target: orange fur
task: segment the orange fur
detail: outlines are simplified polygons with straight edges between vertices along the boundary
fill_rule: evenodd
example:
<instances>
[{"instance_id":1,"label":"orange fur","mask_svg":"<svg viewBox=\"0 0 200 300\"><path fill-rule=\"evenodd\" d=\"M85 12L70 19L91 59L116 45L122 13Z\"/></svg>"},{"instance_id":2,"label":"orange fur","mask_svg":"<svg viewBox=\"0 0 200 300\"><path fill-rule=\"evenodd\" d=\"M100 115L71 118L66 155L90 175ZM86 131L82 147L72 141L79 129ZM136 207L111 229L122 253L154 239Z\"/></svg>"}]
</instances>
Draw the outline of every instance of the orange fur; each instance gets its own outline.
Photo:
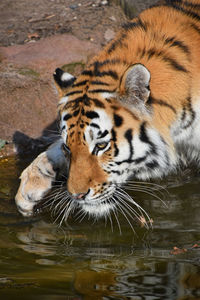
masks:
<instances>
[{"instance_id":1,"label":"orange fur","mask_svg":"<svg viewBox=\"0 0 200 300\"><path fill-rule=\"evenodd\" d=\"M192 16L183 13L182 9L186 10L190 9L186 1L182 1L182 4L176 4L180 9L165 5L148 9L141 13L139 17L134 19L130 22L129 27L125 27L117 34L116 38L107 45L92 61L84 73L79 76L74 85L67 91L70 95L67 104L63 105L59 108L61 113L68 111L73 107L73 100L86 95L97 98L104 106L107 113L111 115L110 108L113 105L119 106L118 111L126 120L130 118L136 132L139 128L141 117L139 113L137 116L138 120L133 124L133 118L124 106L119 105L119 98L127 94L122 79L128 68L132 65L139 63L143 65L149 70L151 75L150 86L151 96L154 100L151 105L153 112L151 123L152 126L158 129L160 133L171 146L172 150L174 146L170 134L170 126L176 119L183 106L187 104L188 97L191 97L193 102L197 101L196 97L200 94L200 20ZM70 120L68 127L72 124L76 124L73 138L69 136L67 142L70 148L72 155L68 184L68 188L71 193L78 193L87 191L91 185L96 186L107 180L107 173L101 168L102 158L94 157L89 154L88 149L83 140L77 117ZM118 99L113 99L108 103L101 95L99 91L100 86L94 82L98 80L101 80L107 83L102 87L118 94ZM199 13L200 9L200 0L193 0L194 7L192 8L192 13ZM118 142L124 138L123 135L126 129L123 125L118 132ZM118 75L116 76L109 76L105 74L111 71ZM88 81L85 85L79 85L80 82ZM98 76L97 72L104 73L102 77ZM148 121L148 117L143 116L143 120ZM81 91L78 95L72 92ZM96 88L97 92L93 92ZM103 159L107 159L105 155Z\"/></svg>"}]
</instances>

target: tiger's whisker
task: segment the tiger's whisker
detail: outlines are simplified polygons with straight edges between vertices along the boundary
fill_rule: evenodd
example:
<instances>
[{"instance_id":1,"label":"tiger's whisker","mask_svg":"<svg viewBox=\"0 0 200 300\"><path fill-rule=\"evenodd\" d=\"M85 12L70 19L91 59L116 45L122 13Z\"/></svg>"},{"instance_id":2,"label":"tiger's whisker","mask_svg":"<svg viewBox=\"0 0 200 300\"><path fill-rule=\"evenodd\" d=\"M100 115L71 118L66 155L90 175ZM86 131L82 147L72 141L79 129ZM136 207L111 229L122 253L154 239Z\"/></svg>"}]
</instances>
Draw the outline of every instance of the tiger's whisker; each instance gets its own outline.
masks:
<instances>
[{"instance_id":1,"label":"tiger's whisker","mask_svg":"<svg viewBox=\"0 0 200 300\"><path fill-rule=\"evenodd\" d=\"M57 221L64 212L69 208L72 201L72 200L67 203L67 204L61 211L56 218L54 222L55 224Z\"/></svg>"},{"instance_id":2,"label":"tiger's whisker","mask_svg":"<svg viewBox=\"0 0 200 300\"><path fill-rule=\"evenodd\" d=\"M63 216L60 222L59 226L61 226L64 220L65 220L66 223L68 218L68 217L74 205L74 203L72 200L67 208L66 206L65 212L64 210Z\"/></svg>"},{"instance_id":3,"label":"tiger's whisker","mask_svg":"<svg viewBox=\"0 0 200 300\"><path fill-rule=\"evenodd\" d=\"M115 211L115 209L113 209L113 213L117 222L119 230L120 236L122 233L120 223Z\"/></svg>"},{"instance_id":4,"label":"tiger's whisker","mask_svg":"<svg viewBox=\"0 0 200 300\"><path fill-rule=\"evenodd\" d=\"M122 209L121 205L119 205L117 206L120 211L127 221L131 228L134 233L135 233L135 231L130 221L127 216L124 212L124 210L123 212L124 206Z\"/></svg>"},{"instance_id":5,"label":"tiger's whisker","mask_svg":"<svg viewBox=\"0 0 200 300\"><path fill-rule=\"evenodd\" d=\"M151 196L152 196L162 202L162 204L166 207L168 207L166 203L165 204L164 200L154 193L153 192L149 192L148 190L142 188L138 188L139 187L135 188L127 188L132 191L142 192Z\"/></svg>"},{"instance_id":6,"label":"tiger's whisker","mask_svg":"<svg viewBox=\"0 0 200 300\"><path fill-rule=\"evenodd\" d=\"M151 220L149 216L145 210L136 202L132 199L130 195L129 195L124 191L122 189L118 188L118 192L122 194L121 195L124 199L133 204L136 206L142 215L143 215L144 212L144 214L147 218L150 224L151 224Z\"/></svg>"}]
</instances>

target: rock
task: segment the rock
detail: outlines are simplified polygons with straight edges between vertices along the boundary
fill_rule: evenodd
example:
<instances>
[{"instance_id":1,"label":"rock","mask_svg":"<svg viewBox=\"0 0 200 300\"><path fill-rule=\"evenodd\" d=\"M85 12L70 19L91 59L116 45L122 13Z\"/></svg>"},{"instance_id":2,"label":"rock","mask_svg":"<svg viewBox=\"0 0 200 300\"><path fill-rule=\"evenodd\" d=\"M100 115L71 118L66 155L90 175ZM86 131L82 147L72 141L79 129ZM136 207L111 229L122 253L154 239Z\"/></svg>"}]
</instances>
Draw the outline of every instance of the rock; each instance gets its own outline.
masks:
<instances>
[{"instance_id":1,"label":"rock","mask_svg":"<svg viewBox=\"0 0 200 300\"><path fill-rule=\"evenodd\" d=\"M112 15L109 19L114 22L116 22L117 21L115 17L113 16Z\"/></svg>"},{"instance_id":2,"label":"rock","mask_svg":"<svg viewBox=\"0 0 200 300\"><path fill-rule=\"evenodd\" d=\"M65 34L61 35L57 35L45 38L40 40L36 42L23 45L18 45L7 47L0 47L0 55L1 61L18 65L22 67L25 66L33 69L40 73L41 71L43 72L52 74L57 66L61 66L64 64L79 61L87 62L88 57L95 54L99 50L100 46L92 44L88 41L84 41L80 40L73 36L69 34Z\"/></svg>"},{"instance_id":3,"label":"rock","mask_svg":"<svg viewBox=\"0 0 200 300\"><path fill-rule=\"evenodd\" d=\"M108 42L114 38L115 34L115 32L111 29L107 29L104 35L105 40Z\"/></svg>"},{"instance_id":4,"label":"rock","mask_svg":"<svg viewBox=\"0 0 200 300\"><path fill-rule=\"evenodd\" d=\"M101 5L106 6L104 5L108 5L108 1L106 0L102 0L101 3Z\"/></svg>"},{"instance_id":5,"label":"rock","mask_svg":"<svg viewBox=\"0 0 200 300\"><path fill-rule=\"evenodd\" d=\"M73 10L77 8L78 6L78 4L73 4L69 6L71 10L72 9Z\"/></svg>"}]
</instances>

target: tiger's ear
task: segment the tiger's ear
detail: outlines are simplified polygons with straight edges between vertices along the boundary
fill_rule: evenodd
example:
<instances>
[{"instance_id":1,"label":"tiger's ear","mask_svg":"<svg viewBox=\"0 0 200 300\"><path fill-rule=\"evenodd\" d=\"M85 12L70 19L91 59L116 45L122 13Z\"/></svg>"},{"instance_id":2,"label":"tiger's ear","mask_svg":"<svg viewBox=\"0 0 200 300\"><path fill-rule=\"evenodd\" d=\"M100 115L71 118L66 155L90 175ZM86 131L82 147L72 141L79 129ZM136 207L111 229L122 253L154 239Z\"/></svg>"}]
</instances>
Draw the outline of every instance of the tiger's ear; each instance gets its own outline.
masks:
<instances>
[{"instance_id":1,"label":"tiger's ear","mask_svg":"<svg viewBox=\"0 0 200 300\"><path fill-rule=\"evenodd\" d=\"M150 77L150 73L146 67L144 65L140 64L136 64L131 66L126 70L121 79L120 90L120 98L122 102L124 102L129 105L132 105L137 109L143 108L144 110L145 104L149 99L150 91L149 87Z\"/></svg>"},{"instance_id":2,"label":"tiger's ear","mask_svg":"<svg viewBox=\"0 0 200 300\"><path fill-rule=\"evenodd\" d=\"M58 68L57 68L54 73L53 75L57 90L58 90L59 96L60 98L64 96L66 94L67 90L73 83L76 79L77 78L68 73L63 71L62 69Z\"/></svg>"}]
</instances>

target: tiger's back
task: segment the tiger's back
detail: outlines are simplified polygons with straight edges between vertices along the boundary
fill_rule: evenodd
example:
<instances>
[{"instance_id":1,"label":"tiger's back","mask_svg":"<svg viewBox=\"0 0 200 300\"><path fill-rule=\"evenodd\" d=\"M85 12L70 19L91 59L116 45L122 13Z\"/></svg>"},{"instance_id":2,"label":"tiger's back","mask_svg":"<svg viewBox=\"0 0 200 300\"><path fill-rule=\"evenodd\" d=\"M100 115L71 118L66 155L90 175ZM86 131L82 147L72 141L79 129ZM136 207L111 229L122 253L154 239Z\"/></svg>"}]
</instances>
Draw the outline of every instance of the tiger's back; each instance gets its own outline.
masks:
<instances>
[{"instance_id":1,"label":"tiger's back","mask_svg":"<svg viewBox=\"0 0 200 300\"><path fill-rule=\"evenodd\" d=\"M139 63L143 64L151 73L150 88L151 94L148 100L148 104L152 106L155 114L154 119L155 126L159 126L161 131L164 123L169 126L177 119L177 115L184 109L184 117L190 110L190 103L198 101L200 86L200 80L199 76L200 70L200 13L200 0L195 0L190 2L182 1L169 1L167 5L155 7L146 10L137 18L126 24L113 41L96 57L95 57L90 65L77 80L76 84L71 88L71 94L78 95L80 83L85 82L89 85L88 92L97 93L112 93L119 92L121 99L128 100L122 95L127 93L122 86L119 91L120 81L122 76L128 67L134 64ZM160 115L166 116L163 119ZM71 98L75 100L76 96Z\"/></svg>"}]
</instances>

